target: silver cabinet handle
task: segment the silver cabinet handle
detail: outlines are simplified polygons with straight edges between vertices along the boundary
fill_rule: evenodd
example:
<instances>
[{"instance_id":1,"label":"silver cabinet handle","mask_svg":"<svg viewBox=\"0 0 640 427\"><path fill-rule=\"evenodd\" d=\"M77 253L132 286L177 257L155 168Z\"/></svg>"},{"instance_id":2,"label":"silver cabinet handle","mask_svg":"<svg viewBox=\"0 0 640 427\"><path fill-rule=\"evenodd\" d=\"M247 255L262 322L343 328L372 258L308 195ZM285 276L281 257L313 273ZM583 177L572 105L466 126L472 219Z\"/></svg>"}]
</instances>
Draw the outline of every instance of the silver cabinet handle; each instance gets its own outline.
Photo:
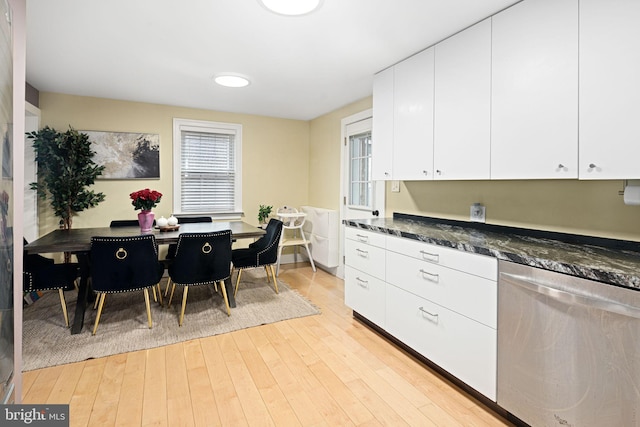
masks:
<instances>
[{"instance_id":1,"label":"silver cabinet handle","mask_svg":"<svg viewBox=\"0 0 640 427\"><path fill-rule=\"evenodd\" d=\"M439 274L437 274L431 273L422 269L419 270L419 271L423 276L424 277L425 275L429 277L425 278L433 282L438 282L439 280Z\"/></svg>"},{"instance_id":2,"label":"silver cabinet handle","mask_svg":"<svg viewBox=\"0 0 640 427\"><path fill-rule=\"evenodd\" d=\"M356 249L356 252L362 257L366 257L364 258L368 257L368 251L365 251L360 249Z\"/></svg>"},{"instance_id":3,"label":"silver cabinet handle","mask_svg":"<svg viewBox=\"0 0 640 427\"><path fill-rule=\"evenodd\" d=\"M428 171L427 170L423 170L422 172L424 175L428 175Z\"/></svg>"},{"instance_id":4,"label":"silver cabinet handle","mask_svg":"<svg viewBox=\"0 0 640 427\"><path fill-rule=\"evenodd\" d=\"M434 262L439 262L439 254L432 253L421 250L420 253L421 254L423 259Z\"/></svg>"},{"instance_id":5,"label":"silver cabinet handle","mask_svg":"<svg viewBox=\"0 0 640 427\"><path fill-rule=\"evenodd\" d=\"M364 288L368 288L369 287L368 284L369 282L358 277L356 277L356 280L359 285Z\"/></svg>"},{"instance_id":6,"label":"silver cabinet handle","mask_svg":"<svg viewBox=\"0 0 640 427\"><path fill-rule=\"evenodd\" d=\"M436 173L439 175L443 174L442 173L442 171L438 169L437 171L436 169Z\"/></svg>"},{"instance_id":7,"label":"silver cabinet handle","mask_svg":"<svg viewBox=\"0 0 640 427\"><path fill-rule=\"evenodd\" d=\"M437 322L439 315L437 314L435 314L425 310L423 307L419 307L419 309L422 313L427 315L434 319L432 320Z\"/></svg>"},{"instance_id":8,"label":"silver cabinet handle","mask_svg":"<svg viewBox=\"0 0 640 427\"><path fill-rule=\"evenodd\" d=\"M355 236L357 237L359 241L366 242L368 242L369 238L369 236L358 234Z\"/></svg>"}]
</instances>

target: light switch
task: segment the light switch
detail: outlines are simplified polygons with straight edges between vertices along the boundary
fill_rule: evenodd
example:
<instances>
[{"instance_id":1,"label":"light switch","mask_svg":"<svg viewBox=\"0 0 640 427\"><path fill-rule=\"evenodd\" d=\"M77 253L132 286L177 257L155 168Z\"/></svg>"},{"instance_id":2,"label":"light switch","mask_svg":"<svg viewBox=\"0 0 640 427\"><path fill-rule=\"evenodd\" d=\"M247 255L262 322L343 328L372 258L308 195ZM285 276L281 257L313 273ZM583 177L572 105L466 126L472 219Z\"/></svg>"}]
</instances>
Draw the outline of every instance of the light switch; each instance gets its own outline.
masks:
<instances>
[{"instance_id":1,"label":"light switch","mask_svg":"<svg viewBox=\"0 0 640 427\"><path fill-rule=\"evenodd\" d=\"M400 183L398 180L395 180L391 181L391 192L400 192Z\"/></svg>"}]
</instances>

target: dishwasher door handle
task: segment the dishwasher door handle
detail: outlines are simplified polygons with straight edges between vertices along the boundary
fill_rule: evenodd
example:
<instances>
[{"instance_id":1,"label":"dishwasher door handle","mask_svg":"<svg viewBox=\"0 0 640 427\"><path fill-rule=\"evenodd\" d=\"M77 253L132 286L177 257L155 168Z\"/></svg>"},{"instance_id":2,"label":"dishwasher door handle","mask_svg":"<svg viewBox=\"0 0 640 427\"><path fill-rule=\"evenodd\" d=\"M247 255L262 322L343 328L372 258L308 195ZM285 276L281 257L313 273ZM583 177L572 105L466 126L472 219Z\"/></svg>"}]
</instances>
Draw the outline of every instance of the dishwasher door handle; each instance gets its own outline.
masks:
<instances>
[{"instance_id":1,"label":"dishwasher door handle","mask_svg":"<svg viewBox=\"0 0 640 427\"><path fill-rule=\"evenodd\" d=\"M591 307L610 312L634 318L640 319L640 309L635 307L618 302L614 302L603 299L597 299L589 296L558 289L538 283L522 276L505 273L500 273L500 280L520 287L546 296L569 305L574 305L578 304L587 307Z\"/></svg>"}]
</instances>

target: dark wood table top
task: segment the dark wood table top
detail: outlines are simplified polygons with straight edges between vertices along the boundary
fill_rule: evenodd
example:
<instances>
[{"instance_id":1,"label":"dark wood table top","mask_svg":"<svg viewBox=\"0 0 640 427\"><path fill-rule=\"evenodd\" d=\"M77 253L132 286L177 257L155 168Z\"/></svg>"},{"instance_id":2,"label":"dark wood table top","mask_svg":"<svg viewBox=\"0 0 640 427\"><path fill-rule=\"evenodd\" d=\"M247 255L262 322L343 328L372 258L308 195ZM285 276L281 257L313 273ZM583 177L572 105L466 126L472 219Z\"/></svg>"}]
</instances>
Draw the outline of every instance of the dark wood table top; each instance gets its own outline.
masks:
<instances>
[{"instance_id":1,"label":"dark wood table top","mask_svg":"<svg viewBox=\"0 0 640 427\"><path fill-rule=\"evenodd\" d=\"M68 230L57 229L26 245L25 250L29 253L79 252L85 252L90 250L92 236L136 236L141 234L140 227L135 227L113 227L79 228ZM161 231L157 228L152 231L158 244L166 244L177 243L180 233L204 232L221 231L230 229L234 239L259 237L265 234L265 230L241 221L230 221L228 222L196 223L189 223L181 224L179 229L175 231Z\"/></svg>"}]
</instances>

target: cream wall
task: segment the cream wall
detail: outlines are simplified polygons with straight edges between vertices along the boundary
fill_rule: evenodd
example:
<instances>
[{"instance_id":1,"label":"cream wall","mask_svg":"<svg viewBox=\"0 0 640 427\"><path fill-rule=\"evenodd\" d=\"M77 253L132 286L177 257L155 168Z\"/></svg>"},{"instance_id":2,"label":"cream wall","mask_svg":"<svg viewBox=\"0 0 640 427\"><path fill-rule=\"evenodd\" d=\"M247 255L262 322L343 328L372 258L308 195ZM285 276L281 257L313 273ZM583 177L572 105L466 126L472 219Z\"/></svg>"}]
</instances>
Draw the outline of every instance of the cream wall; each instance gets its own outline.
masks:
<instances>
[{"instance_id":1,"label":"cream wall","mask_svg":"<svg viewBox=\"0 0 640 427\"><path fill-rule=\"evenodd\" d=\"M341 119L368 109L372 108L372 97L368 97L319 117L310 122L309 194L309 204L313 206L336 210L340 210L340 192L341 152L342 148L341 139Z\"/></svg>"},{"instance_id":2,"label":"cream wall","mask_svg":"<svg viewBox=\"0 0 640 427\"><path fill-rule=\"evenodd\" d=\"M96 207L82 212L74 219L74 227L107 226L112 219L135 219L137 213L131 204L129 193L147 187L163 192L162 202L153 210L158 215L169 216L172 212L172 167L172 118L179 118L238 123L243 126L242 156L243 194L243 208L246 222L257 224L257 211L260 204L278 206L286 204L303 205L308 203L309 122L160 105L48 93L40 93L41 123L63 131L70 125L79 130L90 130L158 133L160 137L161 178L157 180L98 180L93 190L106 193L106 200ZM40 233L43 234L57 227L58 223L48 204L40 206Z\"/></svg>"},{"instance_id":3,"label":"cream wall","mask_svg":"<svg viewBox=\"0 0 640 427\"><path fill-rule=\"evenodd\" d=\"M297 206L305 204L340 210L340 193L341 119L372 107L372 98L368 97L307 122L185 108L46 93L41 93L42 124L64 130L69 125L81 130L148 132L160 133L161 143L161 180L98 181L94 190L106 192L107 199L98 207L81 213L75 220L75 226L106 226L111 219L136 218L128 197L131 191L146 187L159 189L165 196L155 212L165 216L171 213L172 173L171 147L172 141L172 119L176 117L238 123L243 124L243 206L246 222L257 223L258 204L270 204L275 207L286 204ZM487 223L582 234L640 241L640 207L624 205L618 192L622 189L622 181L535 180L531 181L489 181L401 182L400 193L391 193L387 182L386 216L398 212L468 221L469 206L476 201L486 205ZM40 219L41 234L58 226L49 209L42 209Z\"/></svg>"}]
</instances>

